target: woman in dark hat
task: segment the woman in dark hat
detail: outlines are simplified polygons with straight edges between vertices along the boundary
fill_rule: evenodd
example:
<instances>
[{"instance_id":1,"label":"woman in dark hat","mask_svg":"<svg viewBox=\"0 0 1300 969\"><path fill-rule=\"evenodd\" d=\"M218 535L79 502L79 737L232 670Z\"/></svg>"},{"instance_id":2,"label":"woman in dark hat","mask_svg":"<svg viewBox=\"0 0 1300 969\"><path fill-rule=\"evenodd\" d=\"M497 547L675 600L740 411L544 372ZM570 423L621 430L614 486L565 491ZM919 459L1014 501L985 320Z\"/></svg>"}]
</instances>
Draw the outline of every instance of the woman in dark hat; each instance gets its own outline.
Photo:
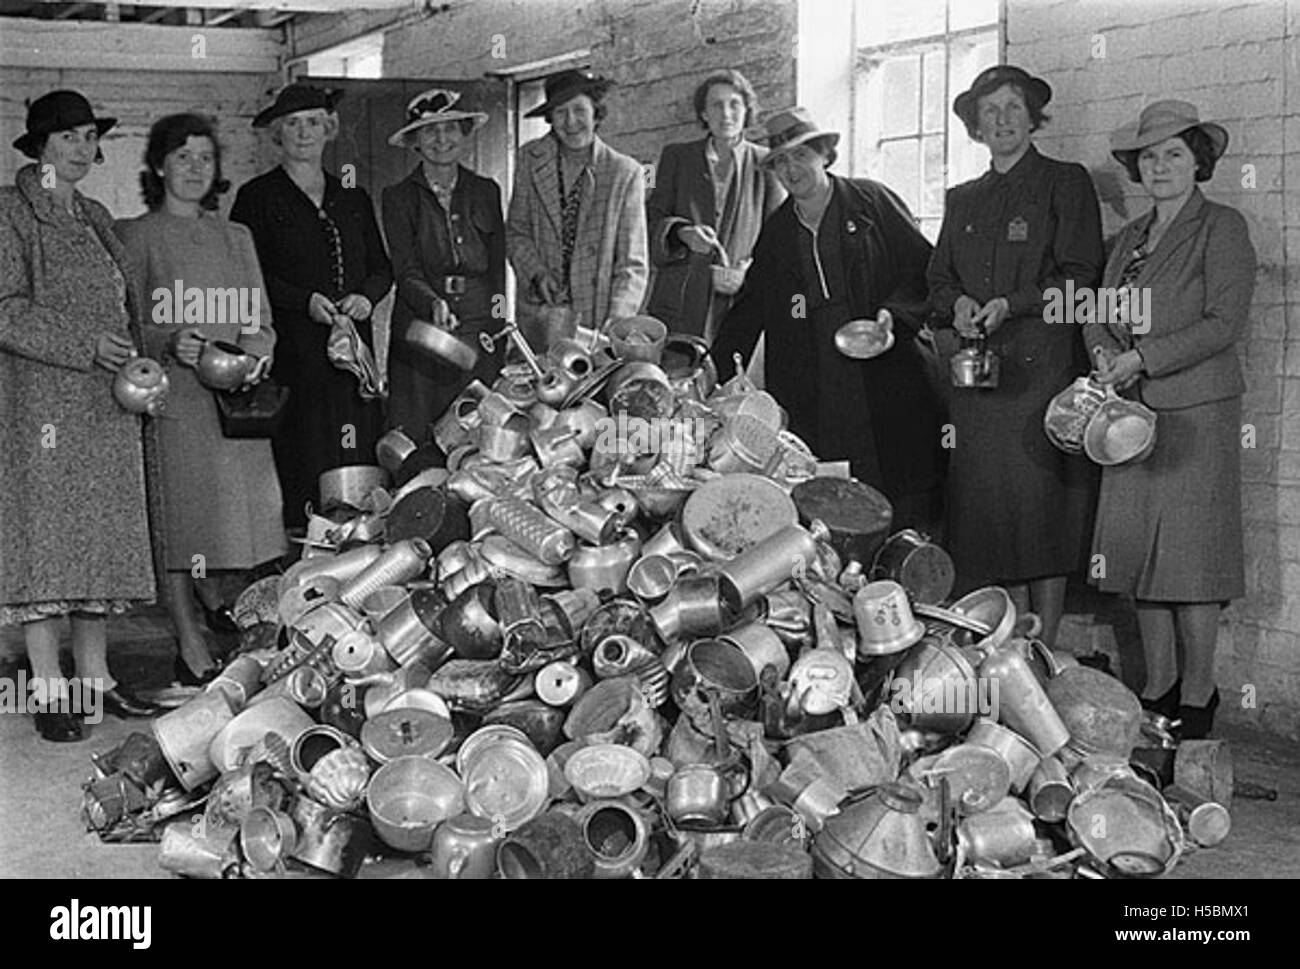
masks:
<instances>
[{"instance_id":1,"label":"woman in dark hat","mask_svg":"<svg viewBox=\"0 0 1300 969\"><path fill-rule=\"evenodd\" d=\"M325 144L339 134L334 92L295 83L282 90L273 104L254 118L254 127L267 129L281 153L280 165L240 187L230 218L251 228L275 319L278 340L273 376L291 390L285 414L272 444L284 502L284 523L292 532L305 529L307 502L319 506L317 484L320 473L338 466L373 463L375 443L383 431L382 389L366 374L373 370L372 310L392 286L392 271L368 193L361 186L348 188L321 167ZM365 364L332 363L341 346L348 355L367 357Z\"/></svg>"},{"instance_id":2,"label":"woman in dark hat","mask_svg":"<svg viewBox=\"0 0 1300 969\"><path fill-rule=\"evenodd\" d=\"M72 91L57 91L40 97L29 106L25 132L13 145L33 162L19 169L14 185L0 191L0 454L0 625L21 624L41 707L35 722L43 738L69 742L82 738L80 713L96 704L120 716L146 716L156 711L113 680L107 664L106 616L155 598L155 578L151 559L140 419L112 401L113 376L136 351L125 272L126 260L106 208L76 191L76 185L102 157L98 141L116 119L95 116L84 96ZM62 620L70 616L72 647L82 691L71 697L58 665ZM85 691L98 689L98 701Z\"/></svg>"},{"instance_id":3,"label":"woman in dark hat","mask_svg":"<svg viewBox=\"0 0 1300 969\"><path fill-rule=\"evenodd\" d=\"M721 262L720 249L731 267L748 267L764 219L784 201L785 193L773 172L762 164L767 150L745 139L746 125L754 121L756 102L752 86L738 71L726 70L711 74L697 86L692 100L696 117L708 134L701 140L665 146L657 166L655 182L647 204L652 258L656 271L646 311L665 322L672 331L697 335L711 341L740 286L739 280L716 285L710 267Z\"/></svg>"},{"instance_id":4,"label":"woman in dark hat","mask_svg":"<svg viewBox=\"0 0 1300 969\"><path fill-rule=\"evenodd\" d=\"M169 608L180 644L174 672L182 684L195 684L216 674L193 604L194 584L209 610L219 603L212 583L222 571L247 571L284 553L280 495L270 444L265 440L232 440L223 436L212 391L199 382L195 369L206 341L221 340L240 346L258 360L244 381L250 386L269 370L276 339L253 239L247 227L218 216L219 195L230 186L221 176L221 151L213 121L188 112L159 119L150 130L140 179L148 214L118 223L117 231L125 246L131 278L142 298L144 353L164 363L170 380L167 420L159 422L159 479L164 498L163 539ZM196 325L173 303L177 280L185 291L236 293L236 302ZM203 577L194 580L195 564L202 564Z\"/></svg>"},{"instance_id":5,"label":"woman in dark hat","mask_svg":"<svg viewBox=\"0 0 1300 969\"><path fill-rule=\"evenodd\" d=\"M1183 740L1207 736L1220 698L1213 677L1220 607L1245 594L1240 479L1241 396L1245 387L1235 345L1247 332L1257 263L1245 219L1235 209L1207 200L1196 183L1208 181L1227 147L1229 134L1220 124L1200 121L1195 106L1170 99L1147 106L1136 123L1117 130L1111 137L1112 154L1151 198L1153 207L1121 230L1105 268L1103 285L1130 291L1129 306L1139 294L1150 313L1147 320L1117 309L1084 326L1088 344L1101 356L1100 381L1139 399L1158 413L1155 449L1144 462L1104 468L1092 551L1101 568L1092 578L1101 589L1134 597L1147 666L1143 706L1180 721Z\"/></svg>"},{"instance_id":6,"label":"woman in dark hat","mask_svg":"<svg viewBox=\"0 0 1300 969\"><path fill-rule=\"evenodd\" d=\"M487 114L457 109L458 92L436 89L419 94L408 105L407 122L388 139L390 145L408 148L419 163L404 180L384 189L382 200L384 223L397 281L388 364L390 383L388 426L402 429L421 445L428 440L430 426L473 379L492 384L501 366L501 349L489 354L479 349L477 335L500 327L504 312L505 274L505 236L500 188L495 181L475 174L461 163L473 144L472 135L487 119ZM457 330L458 336L480 350L477 366L467 373L408 347L403 334L414 318Z\"/></svg>"},{"instance_id":7,"label":"woman in dark hat","mask_svg":"<svg viewBox=\"0 0 1300 969\"><path fill-rule=\"evenodd\" d=\"M1042 639L1052 645L1063 610L1067 574L1083 570L1095 496L1095 471L1084 457L1067 455L1054 448L1041 427L1048 401L1088 368L1080 327L1045 317L1045 301L1073 286L1077 290L1096 286L1104 257L1098 202L1086 168L1041 156L1030 137L1046 120L1043 109L1052 96L1048 84L1017 67L1002 65L985 70L953 104L971 137L989 147L992 163L987 174L948 191L944 221L928 273L933 307L963 338L987 333L989 348L1001 358L998 387L990 389L955 388L948 397L955 438L949 465L947 542L964 589L994 583L1006 586L1020 610L1034 610L1043 621Z\"/></svg>"},{"instance_id":8,"label":"woman in dark hat","mask_svg":"<svg viewBox=\"0 0 1300 969\"><path fill-rule=\"evenodd\" d=\"M766 334L765 388L788 410L790 428L823 460L847 460L854 477L884 492L892 502L898 527L930 527L936 522L943 464L940 443L941 407L927 380L922 357L914 341L925 318L925 271L931 248L902 201L886 187L868 179L848 179L829 174L839 134L820 130L805 109L796 107L778 113L767 121L770 151L764 163L772 167L790 197L764 222L746 281L720 328L711 352L723 377L733 374L733 353L747 360L760 335ZM836 349L836 332L849 320L875 318L888 307L896 325L869 359L849 358Z\"/></svg>"},{"instance_id":9,"label":"woman in dark hat","mask_svg":"<svg viewBox=\"0 0 1300 969\"><path fill-rule=\"evenodd\" d=\"M610 148L596 133L606 113L605 97L610 82L586 72L571 70L546 78L544 103L526 115L546 119L552 132L521 147L507 222L507 251L518 278L518 312L520 325L536 349L543 350L551 338L571 335L576 324L600 328L609 318L636 314L644 298L648 275L645 202L641 166L633 159Z\"/></svg>"}]
</instances>

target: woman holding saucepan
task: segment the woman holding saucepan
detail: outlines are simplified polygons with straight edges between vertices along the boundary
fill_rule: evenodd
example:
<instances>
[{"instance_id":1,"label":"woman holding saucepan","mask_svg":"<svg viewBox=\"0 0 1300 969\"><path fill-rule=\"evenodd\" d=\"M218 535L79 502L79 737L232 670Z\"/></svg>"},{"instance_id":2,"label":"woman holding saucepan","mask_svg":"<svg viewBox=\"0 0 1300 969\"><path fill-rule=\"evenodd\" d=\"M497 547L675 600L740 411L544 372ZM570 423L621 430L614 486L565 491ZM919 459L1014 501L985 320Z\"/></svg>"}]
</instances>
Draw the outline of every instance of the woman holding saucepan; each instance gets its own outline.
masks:
<instances>
[{"instance_id":1,"label":"woman holding saucepan","mask_svg":"<svg viewBox=\"0 0 1300 969\"><path fill-rule=\"evenodd\" d=\"M406 178L384 190L381 202L397 286L388 362L390 386L388 423L422 444L428 440L430 427L473 379L492 385L501 366L501 350L488 354L479 347L478 334L498 328L504 320L505 238L500 187L494 181L472 172L461 163L474 144L472 135L487 119L487 114L458 109L459 93L435 88L419 95L408 104L407 123L390 136L389 145L409 148L418 163ZM479 352L478 363L469 373L431 358L406 344L404 332L414 318L452 329Z\"/></svg>"},{"instance_id":2,"label":"woman holding saucepan","mask_svg":"<svg viewBox=\"0 0 1300 969\"><path fill-rule=\"evenodd\" d=\"M765 387L788 412L790 430L804 440L822 461L848 460L854 477L884 492L892 502L898 527L931 527L938 517L943 464L940 442L941 411L914 339L924 318L925 272L931 249L902 201L886 187L871 180L842 178L827 171L836 158L837 133L820 130L804 108L783 110L767 121L770 152L766 159L790 196L764 223L746 281L710 349L721 374L733 373L733 353L747 360L760 335L766 334ZM849 321L875 318L888 306L897 325L870 359L849 358L837 349L836 334Z\"/></svg>"},{"instance_id":3,"label":"woman holding saucepan","mask_svg":"<svg viewBox=\"0 0 1300 969\"><path fill-rule=\"evenodd\" d=\"M339 120L334 111L336 93L304 84L292 84L281 91L273 104L254 118L254 127L267 128L281 155L280 165L240 187L230 217L251 229L276 322L277 342L273 376L291 392L272 446L284 502L284 523L292 532L305 530L307 502L319 504L317 488L320 473L339 466L374 463L375 444L383 432L382 385L374 368L370 314L392 285L392 271L368 193L361 187L346 187L321 167L326 144L338 136Z\"/></svg>"},{"instance_id":4,"label":"woman holding saucepan","mask_svg":"<svg viewBox=\"0 0 1300 969\"><path fill-rule=\"evenodd\" d=\"M1151 318L1143 322L1117 310L1084 327L1088 343L1103 355L1100 381L1135 395L1158 414L1156 448L1144 462L1104 468L1093 549L1102 571L1094 580L1103 591L1128 593L1135 599L1146 664L1145 708L1182 720L1181 737L1186 739L1207 737L1220 698L1213 677L1220 608L1245 594L1240 479L1241 398L1244 382L1235 346L1247 330L1257 262L1245 219L1235 209L1207 200L1196 183L1209 180L1226 149L1229 135L1221 125L1200 121L1195 106L1167 99L1147 106L1136 121L1111 135L1112 154L1150 197L1153 207L1121 230L1106 266L1103 285L1141 292Z\"/></svg>"},{"instance_id":5,"label":"woman holding saucepan","mask_svg":"<svg viewBox=\"0 0 1300 969\"><path fill-rule=\"evenodd\" d=\"M987 347L999 357L1000 373L996 388L953 388L949 401L955 439L949 463L947 543L962 586L969 588L994 583L1006 586L1020 611L1033 610L1043 621L1042 639L1052 645L1063 613L1067 573L1083 571L1095 494L1096 471L1084 457L1060 453L1043 433L1043 415L1051 398L1088 368L1080 327L1068 322L1048 322L1043 309L1055 290L1063 300L1069 284L1079 291L1097 284L1104 257L1098 202L1086 168L1040 155L1030 137L1043 124L1051 90L1047 83L1014 66L1002 65L984 70L952 106L972 138L990 148L989 172L948 192L945 217L928 273L932 305L964 337L987 336Z\"/></svg>"},{"instance_id":6,"label":"woman holding saucepan","mask_svg":"<svg viewBox=\"0 0 1300 969\"><path fill-rule=\"evenodd\" d=\"M212 120L189 113L162 117L151 128L140 179L148 214L117 224L129 261L130 277L142 299L144 352L167 366L170 382L167 416L158 429L164 516L162 527L169 607L180 643L174 672L182 684L198 683L216 673L195 612L191 582L197 567L202 584L226 570L249 570L284 553L280 495L270 443L265 440L232 440L223 436L213 391L200 382L196 369L207 346L222 341L248 354L244 387L257 382L269 370L276 339L253 239L248 227L225 220L217 212L219 196L230 186L221 176L221 150ZM173 305L176 285L204 294L204 321L192 326L184 307ZM206 315L213 294L235 294L235 303L226 298L213 318Z\"/></svg>"},{"instance_id":7,"label":"woman holding saucepan","mask_svg":"<svg viewBox=\"0 0 1300 969\"><path fill-rule=\"evenodd\" d=\"M699 336L711 342L743 280L764 219L784 201L785 193L774 173L762 163L768 150L745 139L745 130L756 112L756 98L751 84L738 71L726 70L709 75L695 90L693 102L696 117L708 133L699 141L665 146L661 155L647 206L654 279L646 312L665 322L671 331ZM738 270L715 281L712 267L725 264Z\"/></svg>"},{"instance_id":8,"label":"woman holding saucepan","mask_svg":"<svg viewBox=\"0 0 1300 969\"><path fill-rule=\"evenodd\" d=\"M586 72L569 70L545 79L545 101L526 116L544 118L551 126L551 132L522 146L507 221L507 250L518 279L518 312L521 329L536 350L544 350L551 340L572 336L576 325L600 328L610 318L636 314L644 298L648 273L645 201L642 168L635 160L610 148L596 133L607 112L605 98L611 82Z\"/></svg>"},{"instance_id":9,"label":"woman holding saucepan","mask_svg":"<svg viewBox=\"0 0 1300 969\"><path fill-rule=\"evenodd\" d=\"M113 402L113 375L135 354L123 253L106 208L76 191L76 186L103 157L98 140L117 120L95 116L89 102L75 91L56 91L36 99L28 109L25 132L13 145L33 162L19 169L13 186L0 191L0 469L0 625L21 624L40 706L35 725L45 739L58 742L82 740L82 723L58 664L62 619L69 616L76 671L83 689L78 701L123 717L147 716L157 711L114 680L107 665L107 616L155 599L140 419Z\"/></svg>"}]
</instances>

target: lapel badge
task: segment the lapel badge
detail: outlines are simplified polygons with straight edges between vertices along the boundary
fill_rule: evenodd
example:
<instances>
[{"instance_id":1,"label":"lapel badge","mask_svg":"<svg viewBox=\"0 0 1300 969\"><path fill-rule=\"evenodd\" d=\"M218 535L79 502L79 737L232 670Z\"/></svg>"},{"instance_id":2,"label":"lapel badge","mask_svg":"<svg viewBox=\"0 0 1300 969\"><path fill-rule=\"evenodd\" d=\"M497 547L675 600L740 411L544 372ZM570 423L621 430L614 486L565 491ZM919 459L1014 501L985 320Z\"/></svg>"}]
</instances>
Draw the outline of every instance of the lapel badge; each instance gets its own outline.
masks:
<instances>
[{"instance_id":1,"label":"lapel badge","mask_svg":"<svg viewBox=\"0 0 1300 969\"><path fill-rule=\"evenodd\" d=\"M1028 240L1029 232L1028 222L1024 218L1018 217L1009 222L1007 238L1009 242L1023 242Z\"/></svg>"},{"instance_id":2,"label":"lapel badge","mask_svg":"<svg viewBox=\"0 0 1300 969\"><path fill-rule=\"evenodd\" d=\"M849 234L853 234L857 232L858 228L856 223L852 219L846 220L846 230Z\"/></svg>"}]
</instances>

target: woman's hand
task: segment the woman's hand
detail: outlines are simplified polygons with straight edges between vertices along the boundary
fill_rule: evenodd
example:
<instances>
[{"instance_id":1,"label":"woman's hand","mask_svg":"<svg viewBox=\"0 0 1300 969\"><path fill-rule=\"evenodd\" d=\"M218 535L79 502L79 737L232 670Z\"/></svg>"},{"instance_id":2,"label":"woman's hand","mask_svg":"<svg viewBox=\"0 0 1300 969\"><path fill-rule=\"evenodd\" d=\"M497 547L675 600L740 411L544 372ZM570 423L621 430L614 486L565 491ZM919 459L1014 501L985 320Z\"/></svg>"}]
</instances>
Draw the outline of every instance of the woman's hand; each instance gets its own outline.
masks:
<instances>
[{"instance_id":1,"label":"woman's hand","mask_svg":"<svg viewBox=\"0 0 1300 969\"><path fill-rule=\"evenodd\" d=\"M315 291L310 298L308 306L309 317L316 323L326 326L333 326L335 317L339 310L327 297Z\"/></svg>"},{"instance_id":2,"label":"woman's hand","mask_svg":"<svg viewBox=\"0 0 1300 969\"><path fill-rule=\"evenodd\" d=\"M1009 314L1009 301L1004 297L995 297L987 302L974 316L972 322L977 327L982 326L985 333L990 335L1000 327Z\"/></svg>"},{"instance_id":3,"label":"woman's hand","mask_svg":"<svg viewBox=\"0 0 1300 969\"><path fill-rule=\"evenodd\" d=\"M1102 385L1113 385L1119 390L1124 389L1136 382L1143 370L1144 364L1140 354L1135 348L1116 355L1102 365L1097 378Z\"/></svg>"},{"instance_id":4,"label":"woman's hand","mask_svg":"<svg viewBox=\"0 0 1300 969\"><path fill-rule=\"evenodd\" d=\"M717 248L719 244L715 230L708 225L699 224L679 227L676 231L676 237L691 251L698 254L707 254Z\"/></svg>"},{"instance_id":5,"label":"woman's hand","mask_svg":"<svg viewBox=\"0 0 1300 969\"><path fill-rule=\"evenodd\" d=\"M104 333L97 338L94 357L94 363L111 372L115 373L136 353L134 345L130 339L116 334Z\"/></svg>"},{"instance_id":6,"label":"woman's hand","mask_svg":"<svg viewBox=\"0 0 1300 969\"><path fill-rule=\"evenodd\" d=\"M183 328L176 333L172 341L172 353L185 366L191 368L196 367L207 339L198 328Z\"/></svg>"},{"instance_id":7,"label":"woman's hand","mask_svg":"<svg viewBox=\"0 0 1300 969\"><path fill-rule=\"evenodd\" d=\"M557 305L563 294L563 286L550 272L538 275L535 279L534 286L541 300L548 305Z\"/></svg>"},{"instance_id":8,"label":"woman's hand","mask_svg":"<svg viewBox=\"0 0 1300 969\"><path fill-rule=\"evenodd\" d=\"M355 321L363 321L369 318L373 310L373 306L367 297L361 294L354 293L346 296L337 304L338 310Z\"/></svg>"},{"instance_id":9,"label":"woman's hand","mask_svg":"<svg viewBox=\"0 0 1300 969\"><path fill-rule=\"evenodd\" d=\"M978 335L978 329L973 322L975 315L980 311L980 304L970 296L962 294L954 302L953 307L954 327L962 337L973 337Z\"/></svg>"}]
</instances>

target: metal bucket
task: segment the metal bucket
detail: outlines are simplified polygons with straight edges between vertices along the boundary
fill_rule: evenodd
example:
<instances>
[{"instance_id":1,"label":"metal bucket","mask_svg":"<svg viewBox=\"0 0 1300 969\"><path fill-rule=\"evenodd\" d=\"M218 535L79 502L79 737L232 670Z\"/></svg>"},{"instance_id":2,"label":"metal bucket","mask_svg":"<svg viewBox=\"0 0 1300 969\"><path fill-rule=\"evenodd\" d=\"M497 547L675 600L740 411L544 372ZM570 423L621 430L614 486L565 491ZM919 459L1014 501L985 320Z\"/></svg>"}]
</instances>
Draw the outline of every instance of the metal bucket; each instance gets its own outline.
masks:
<instances>
[{"instance_id":1,"label":"metal bucket","mask_svg":"<svg viewBox=\"0 0 1300 969\"><path fill-rule=\"evenodd\" d=\"M199 694L177 709L154 720L151 725L154 736L173 773L188 792L217 776L219 770L208 754L213 740L235 716L227 694L219 690Z\"/></svg>"},{"instance_id":2,"label":"metal bucket","mask_svg":"<svg viewBox=\"0 0 1300 969\"><path fill-rule=\"evenodd\" d=\"M904 529L889 537L881 547L874 560L871 576L876 579L890 579L902 585L915 602L937 605L947 600L955 581L955 569L951 558L945 550L913 529Z\"/></svg>"},{"instance_id":3,"label":"metal bucket","mask_svg":"<svg viewBox=\"0 0 1300 969\"><path fill-rule=\"evenodd\" d=\"M293 804L291 815L298 832L297 842L290 856L314 868L339 877L352 878L358 873L367 855L377 848L374 832L366 819L355 814L337 811L326 807L305 796L299 796Z\"/></svg>"}]
</instances>

